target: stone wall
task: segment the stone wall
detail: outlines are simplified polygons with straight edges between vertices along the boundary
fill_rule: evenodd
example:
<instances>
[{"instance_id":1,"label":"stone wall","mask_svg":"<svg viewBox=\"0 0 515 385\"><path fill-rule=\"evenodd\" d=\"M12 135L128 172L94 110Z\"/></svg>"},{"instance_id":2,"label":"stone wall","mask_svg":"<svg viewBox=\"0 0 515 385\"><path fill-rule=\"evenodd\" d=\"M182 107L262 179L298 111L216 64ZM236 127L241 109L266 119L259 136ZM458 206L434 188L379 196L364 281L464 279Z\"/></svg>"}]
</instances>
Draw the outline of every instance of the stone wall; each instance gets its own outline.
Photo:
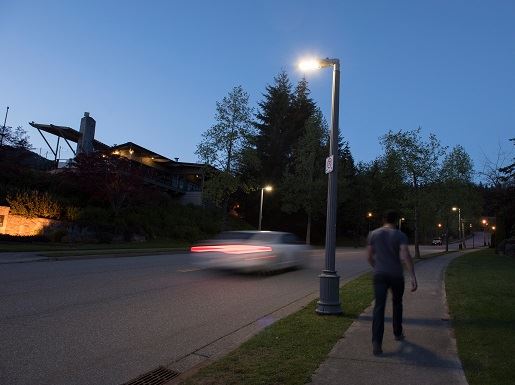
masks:
<instances>
[{"instance_id":1,"label":"stone wall","mask_svg":"<svg viewBox=\"0 0 515 385\"><path fill-rule=\"evenodd\" d=\"M43 218L28 218L18 215L9 214L9 207L4 206L0 206L0 215L3 223L0 227L0 233L3 234L21 236L29 236L41 234L53 228L56 228L62 226L60 221Z\"/></svg>"}]
</instances>

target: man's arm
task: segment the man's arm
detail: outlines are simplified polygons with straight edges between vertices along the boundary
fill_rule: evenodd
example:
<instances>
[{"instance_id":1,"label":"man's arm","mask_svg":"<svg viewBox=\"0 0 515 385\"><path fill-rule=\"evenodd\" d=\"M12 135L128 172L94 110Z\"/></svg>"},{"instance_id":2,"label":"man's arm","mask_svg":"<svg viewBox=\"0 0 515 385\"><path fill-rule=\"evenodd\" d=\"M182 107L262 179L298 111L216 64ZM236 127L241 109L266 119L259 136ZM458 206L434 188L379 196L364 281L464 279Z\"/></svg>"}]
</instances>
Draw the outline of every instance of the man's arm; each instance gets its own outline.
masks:
<instances>
[{"instance_id":1,"label":"man's arm","mask_svg":"<svg viewBox=\"0 0 515 385\"><path fill-rule=\"evenodd\" d=\"M408 245L404 244L400 246L400 257L401 259L405 265L410 275L411 281L411 290L412 292L416 291L418 286L414 268L414 265L408 247Z\"/></svg>"},{"instance_id":2,"label":"man's arm","mask_svg":"<svg viewBox=\"0 0 515 385\"><path fill-rule=\"evenodd\" d=\"M373 247L370 245L367 246L368 258L368 263L373 267L375 266L374 251Z\"/></svg>"}]
</instances>

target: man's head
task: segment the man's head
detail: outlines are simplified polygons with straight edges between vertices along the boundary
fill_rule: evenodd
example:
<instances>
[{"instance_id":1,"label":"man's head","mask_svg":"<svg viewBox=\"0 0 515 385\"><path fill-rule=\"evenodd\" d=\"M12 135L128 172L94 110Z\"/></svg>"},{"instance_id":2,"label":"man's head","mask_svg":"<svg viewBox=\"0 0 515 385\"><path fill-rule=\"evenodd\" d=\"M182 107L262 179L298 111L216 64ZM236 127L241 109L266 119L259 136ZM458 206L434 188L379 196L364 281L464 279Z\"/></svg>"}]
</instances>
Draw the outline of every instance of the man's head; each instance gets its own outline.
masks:
<instances>
[{"instance_id":1,"label":"man's head","mask_svg":"<svg viewBox=\"0 0 515 385\"><path fill-rule=\"evenodd\" d=\"M392 210L387 210L383 215L383 219L384 223L391 224L395 225L397 222L399 217L396 211Z\"/></svg>"}]
</instances>

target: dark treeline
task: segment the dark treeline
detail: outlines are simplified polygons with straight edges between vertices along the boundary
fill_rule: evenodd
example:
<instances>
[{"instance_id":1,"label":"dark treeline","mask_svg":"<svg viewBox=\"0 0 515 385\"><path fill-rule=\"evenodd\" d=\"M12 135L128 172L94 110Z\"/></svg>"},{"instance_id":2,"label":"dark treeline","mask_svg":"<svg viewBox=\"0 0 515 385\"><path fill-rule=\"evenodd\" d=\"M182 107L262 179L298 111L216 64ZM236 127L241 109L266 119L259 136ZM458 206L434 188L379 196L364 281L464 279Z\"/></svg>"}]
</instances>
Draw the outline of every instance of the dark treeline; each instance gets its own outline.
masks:
<instances>
[{"instance_id":1,"label":"dark treeline","mask_svg":"<svg viewBox=\"0 0 515 385\"><path fill-rule=\"evenodd\" d=\"M315 245L324 243L327 193L327 176L324 169L328 150L328 123L311 97L308 82L304 79L293 85L285 72L280 72L266 89L255 109L249 105L249 95L238 85L217 103L214 123L204 134L196 152L202 162L213 167L207 167L204 187L205 207L181 206L176 196L145 184L136 167L126 160L94 154L75 158L74 167L58 174L47 173L52 163L31 152L29 138L23 129L2 128L0 151L0 205L10 205L11 213L62 220L88 229L98 241L129 240L141 235L148 239L163 238L190 241L209 236L223 229L258 227L261 189L270 184L273 192L264 192L262 229L292 231ZM472 161L462 146L448 148L433 134L423 132L420 127L406 130L390 131L378 138L383 150L372 162L356 162L352 155L350 145L342 136L339 140L337 237L340 244L362 245L369 230L381 225L381 214L388 209L397 209L403 219L399 224L415 244L431 242L432 238L448 234L451 240L458 238L458 215L452 208L459 208L465 233L482 230L482 219L489 219L488 232L494 224L496 241L515 235L515 163L504 167L491 165L483 175L484 184L475 184ZM49 238L58 240L68 235L62 232Z\"/></svg>"},{"instance_id":2,"label":"dark treeline","mask_svg":"<svg viewBox=\"0 0 515 385\"><path fill-rule=\"evenodd\" d=\"M216 105L215 124L205 132L196 152L202 162L215 166L221 172L209 174L205 184L205 198L222 208L223 213L236 213L254 227L258 225L261 188L269 185L274 186L271 193L264 192L263 219L262 229L292 231L306 238L307 242L324 243L327 178L324 172L325 159L328 153L328 125L319 108L311 98L307 81L303 79L293 86L284 70L275 77L273 83L267 86L255 110L248 105L249 96L240 86L236 87ZM494 197L490 186L473 184L474 169L470 157L460 145L450 148L441 143L434 134L425 135L420 127L408 130L390 131L379 138L384 152L371 162L355 162L348 142L340 138L338 164L338 203L337 234L340 243L356 245L362 244L369 229L381 225L381 214L387 209L397 209L404 219L400 225L419 249L417 244L430 242L433 237L449 234L450 240L458 238L458 214L451 208L459 206L465 234L480 230L481 217L498 217L498 237L505 238L514 224L506 219L509 213L501 195ZM513 175L499 189L506 194L513 189Z\"/></svg>"}]
</instances>

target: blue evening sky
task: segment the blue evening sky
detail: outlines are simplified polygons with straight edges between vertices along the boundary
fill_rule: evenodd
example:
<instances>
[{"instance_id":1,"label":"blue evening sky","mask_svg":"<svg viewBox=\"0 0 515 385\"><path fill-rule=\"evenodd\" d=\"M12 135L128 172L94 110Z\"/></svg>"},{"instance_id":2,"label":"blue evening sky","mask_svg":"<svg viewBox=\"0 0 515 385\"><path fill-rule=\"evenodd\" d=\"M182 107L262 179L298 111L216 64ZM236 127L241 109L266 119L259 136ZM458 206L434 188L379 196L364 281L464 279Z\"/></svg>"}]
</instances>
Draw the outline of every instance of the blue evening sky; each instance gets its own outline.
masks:
<instances>
[{"instance_id":1,"label":"blue evening sky","mask_svg":"<svg viewBox=\"0 0 515 385\"><path fill-rule=\"evenodd\" d=\"M165 156L187 162L197 161L195 150L203 132L214 123L215 103L239 84L249 93L253 107L262 98L265 88L283 68L295 84L302 75L295 65L305 55L340 58L342 64L341 81L340 127L356 161L370 161L382 153L378 138L389 130L412 129L421 126L426 137L430 132L437 134L443 144L452 147L461 143L474 160L476 170L481 170L486 157L495 162L500 149L511 153L513 146L507 139L515 136L515 0L505 0L307 1L303 0L137 1L100 1L0 0L0 116L3 122L6 106L10 106L7 126L21 125L27 130L35 147L48 151L39 134L27 122L50 123L78 128L84 112L88 111L97 120L96 139L110 145L132 141ZM331 69L307 75L313 97L329 120L331 96ZM71 152L63 144L61 158L71 157Z\"/></svg>"}]
</instances>

